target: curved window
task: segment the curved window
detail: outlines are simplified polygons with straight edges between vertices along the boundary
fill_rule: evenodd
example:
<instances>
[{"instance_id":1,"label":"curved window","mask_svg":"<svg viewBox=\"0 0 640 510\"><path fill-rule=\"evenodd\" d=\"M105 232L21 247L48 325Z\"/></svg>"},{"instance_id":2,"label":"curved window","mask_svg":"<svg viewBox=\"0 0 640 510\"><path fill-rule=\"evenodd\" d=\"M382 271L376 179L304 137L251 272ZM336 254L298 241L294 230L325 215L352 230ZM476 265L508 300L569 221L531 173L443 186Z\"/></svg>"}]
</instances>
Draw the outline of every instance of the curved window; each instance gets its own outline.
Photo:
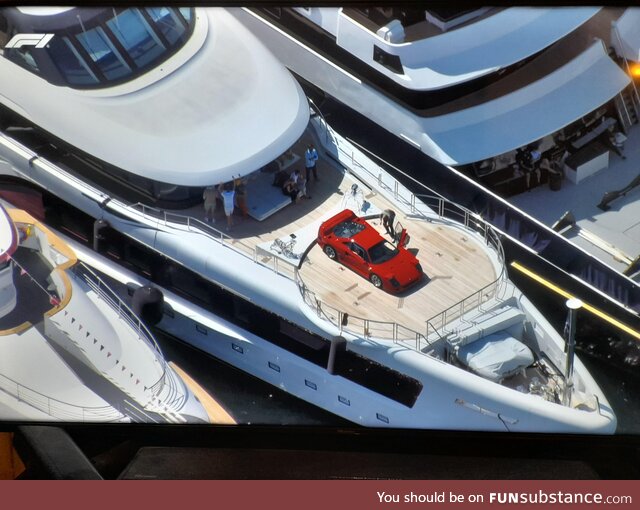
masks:
<instances>
[{"instance_id":1,"label":"curved window","mask_svg":"<svg viewBox=\"0 0 640 510\"><path fill-rule=\"evenodd\" d=\"M155 24L156 24L169 44L174 44L184 38L186 32L186 28L179 18L180 14L174 10L164 7L159 8L146 8L146 10ZM191 19L185 17L186 20Z\"/></svg>"},{"instance_id":2,"label":"curved window","mask_svg":"<svg viewBox=\"0 0 640 510\"><path fill-rule=\"evenodd\" d=\"M102 14L89 20L82 20L82 10L75 16L77 23L57 33L47 46L47 54L61 74L57 77L48 75L44 78L59 85L61 76L63 84L76 88L86 88L113 85L131 79L144 73L168 58L184 45L193 30L195 19L194 8L150 7L140 8L104 9ZM33 71L38 71L31 66Z\"/></svg>"},{"instance_id":3,"label":"curved window","mask_svg":"<svg viewBox=\"0 0 640 510\"><path fill-rule=\"evenodd\" d=\"M102 27L98 27L79 34L76 36L94 63L96 63L106 78L110 80L116 80L125 76L131 74L131 69L122 56L114 46L113 42L109 39Z\"/></svg>"},{"instance_id":4,"label":"curved window","mask_svg":"<svg viewBox=\"0 0 640 510\"><path fill-rule=\"evenodd\" d=\"M123 47L125 51L135 62L138 67L143 67L156 59L165 49L160 40L143 17L139 10L129 9L122 12L106 23Z\"/></svg>"},{"instance_id":5,"label":"curved window","mask_svg":"<svg viewBox=\"0 0 640 510\"><path fill-rule=\"evenodd\" d=\"M54 37L50 42L48 47L49 53L52 57L58 68L65 77L70 85L93 85L99 83L98 79L67 37Z\"/></svg>"}]
</instances>

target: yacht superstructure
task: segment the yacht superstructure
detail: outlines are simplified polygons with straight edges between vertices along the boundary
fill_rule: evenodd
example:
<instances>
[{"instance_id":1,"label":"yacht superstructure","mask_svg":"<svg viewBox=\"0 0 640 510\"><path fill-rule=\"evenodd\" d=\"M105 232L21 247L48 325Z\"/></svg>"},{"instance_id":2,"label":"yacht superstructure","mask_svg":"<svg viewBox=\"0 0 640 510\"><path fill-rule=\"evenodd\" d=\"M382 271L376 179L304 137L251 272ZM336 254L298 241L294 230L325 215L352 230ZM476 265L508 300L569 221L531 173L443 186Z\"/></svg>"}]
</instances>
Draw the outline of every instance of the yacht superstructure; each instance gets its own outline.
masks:
<instances>
[{"instance_id":1,"label":"yacht superstructure","mask_svg":"<svg viewBox=\"0 0 640 510\"><path fill-rule=\"evenodd\" d=\"M637 283L638 255L633 219L628 215L600 214L611 199L629 195L635 181L631 158L621 162L621 153L611 140L632 137L638 117L640 99L634 77L639 45L636 30L640 12L637 8L583 6L555 7L439 8L410 6L368 7L258 8L239 9L232 11L304 82L352 109L449 168L449 178L460 185L439 185L455 201L465 200L490 223L569 278L584 283L586 294L606 297L623 320L637 321L640 304L640 287ZM563 187L570 196L586 198L551 220L546 205L565 202L556 191ZM561 229L564 238L550 227L568 224L559 221L564 212L576 220L576 229ZM606 187L589 185L596 173L601 173ZM523 206L521 212L504 199L515 196L514 203ZM616 168L627 166L623 183ZM535 199L521 194L535 190ZM534 154L534 161L526 164L527 155ZM607 234L609 224L620 226Z\"/></svg>"},{"instance_id":2,"label":"yacht superstructure","mask_svg":"<svg viewBox=\"0 0 640 510\"><path fill-rule=\"evenodd\" d=\"M207 413L190 389L164 359L148 330L114 292L88 268L79 262L70 248L37 220L21 210L0 206L1 267L0 272L0 349L2 356L0 371L0 417L4 420L67 421L197 423L209 422Z\"/></svg>"},{"instance_id":3,"label":"yacht superstructure","mask_svg":"<svg viewBox=\"0 0 640 510\"><path fill-rule=\"evenodd\" d=\"M129 8L97 11L90 21L79 9L80 26L66 10L53 18L69 24L64 33L51 32L77 51L76 58L95 72L106 66L105 55L82 43L93 30L133 69L134 51L126 60L114 19L153 49L152 40L166 46L156 19L181 17L179 27L189 27L190 33L167 58L176 65L174 72L164 73L164 63L112 85L61 87L19 66L10 58L0 59L1 67L16 71L10 81L0 74L3 132L0 139L3 174L40 187L46 215L99 252L135 271L138 276L112 276L135 286L150 282L162 288L169 304L159 325L203 350L327 410L363 425L424 428L613 433L616 418L600 389L582 364L564 353L564 340L508 279L499 237L480 217L440 197L413 195L329 127L318 110L311 108L296 81L229 12L221 9L166 9ZM321 222L348 208L374 222L388 208L395 209L426 274L422 283L397 297L386 293L327 258L315 244ZM316 181L309 172L305 193L288 196L276 185L279 177L304 168L305 150L315 144L321 154ZM217 212L214 223L206 222L201 202L204 187L219 184L220 199L235 189L237 215ZM56 117L63 101L89 117L94 134L87 130L76 140L77 124ZM55 52L42 53L39 60L56 62ZM120 143L121 128L130 136L125 150ZM209 84L203 95L189 84ZM196 50L189 38L202 38L202 45ZM40 101L38 91L58 101ZM89 232L81 226L83 218L90 218ZM151 102L163 105L158 111L148 109ZM138 135L143 151L134 152ZM27 11L15 18L35 16ZM159 157L148 153L157 146Z\"/></svg>"}]
</instances>

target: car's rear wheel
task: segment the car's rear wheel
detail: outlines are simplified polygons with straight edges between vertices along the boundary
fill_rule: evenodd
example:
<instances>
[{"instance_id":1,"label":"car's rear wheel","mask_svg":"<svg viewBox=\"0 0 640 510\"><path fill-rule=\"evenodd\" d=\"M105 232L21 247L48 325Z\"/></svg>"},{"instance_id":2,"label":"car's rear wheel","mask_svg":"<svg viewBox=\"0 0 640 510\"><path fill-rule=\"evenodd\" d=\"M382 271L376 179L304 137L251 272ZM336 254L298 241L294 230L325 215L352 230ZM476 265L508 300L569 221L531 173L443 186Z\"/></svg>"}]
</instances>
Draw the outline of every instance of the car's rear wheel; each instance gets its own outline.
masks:
<instances>
[{"instance_id":1,"label":"car's rear wheel","mask_svg":"<svg viewBox=\"0 0 640 510\"><path fill-rule=\"evenodd\" d=\"M337 256L337 254L335 250L332 246L326 244L323 250L326 255L332 260L336 260Z\"/></svg>"},{"instance_id":2,"label":"car's rear wheel","mask_svg":"<svg viewBox=\"0 0 640 510\"><path fill-rule=\"evenodd\" d=\"M371 274L369 280L370 278L371 283L377 288L382 288L383 284L382 280L379 276L374 273L372 274Z\"/></svg>"}]
</instances>

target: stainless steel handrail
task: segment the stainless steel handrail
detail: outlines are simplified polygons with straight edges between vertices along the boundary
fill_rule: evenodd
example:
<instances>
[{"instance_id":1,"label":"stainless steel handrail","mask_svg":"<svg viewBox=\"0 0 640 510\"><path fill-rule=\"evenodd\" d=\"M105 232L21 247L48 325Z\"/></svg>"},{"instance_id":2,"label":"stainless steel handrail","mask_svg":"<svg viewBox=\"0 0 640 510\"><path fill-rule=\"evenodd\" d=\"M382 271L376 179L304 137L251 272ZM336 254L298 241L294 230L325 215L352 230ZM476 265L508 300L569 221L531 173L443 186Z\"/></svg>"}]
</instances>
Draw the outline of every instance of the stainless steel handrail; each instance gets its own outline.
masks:
<instances>
[{"instance_id":1,"label":"stainless steel handrail","mask_svg":"<svg viewBox=\"0 0 640 510\"><path fill-rule=\"evenodd\" d=\"M72 420L76 420L87 421L88 418L94 418L103 421L120 421L126 416L110 406L92 407L79 406L53 398L26 386L0 373L0 388L8 394L21 401L48 415L65 421Z\"/></svg>"}]
</instances>

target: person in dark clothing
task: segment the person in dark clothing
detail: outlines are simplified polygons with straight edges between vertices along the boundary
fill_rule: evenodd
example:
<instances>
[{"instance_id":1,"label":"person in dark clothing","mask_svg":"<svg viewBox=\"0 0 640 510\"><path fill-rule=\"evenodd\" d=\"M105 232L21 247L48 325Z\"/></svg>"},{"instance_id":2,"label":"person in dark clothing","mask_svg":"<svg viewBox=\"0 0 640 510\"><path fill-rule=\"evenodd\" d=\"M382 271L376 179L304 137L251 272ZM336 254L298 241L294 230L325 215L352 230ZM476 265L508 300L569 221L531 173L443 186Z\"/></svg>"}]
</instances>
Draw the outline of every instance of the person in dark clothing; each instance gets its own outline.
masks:
<instances>
[{"instance_id":1,"label":"person in dark clothing","mask_svg":"<svg viewBox=\"0 0 640 510\"><path fill-rule=\"evenodd\" d=\"M380 214L380 219L386 231L391 237L395 239L395 232L393 222L394 224L395 216L396 215L394 211L390 209L386 209Z\"/></svg>"},{"instance_id":2,"label":"person in dark clothing","mask_svg":"<svg viewBox=\"0 0 640 510\"><path fill-rule=\"evenodd\" d=\"M529 192L532 186L531 179L531 174L535 172L537 179L536 185L539 184L540 178L539 162L542 154L534 146L530 146L525 149L527 150L518 149L516 155L516 162L525 176L526 188Z\"/></svg>"},{"instance_id":3,"label":"person in dark clothing","mask_svg":"<svg viewBox=\"0 0 640 510\"><path fill-rule=\"evenodd\" d=\"M285 183L282 188L283 194L284 194L290 197L292 202L297 201L300 192L296 185L296 183L289 179Z\"/></svg>"}]
</instances>

